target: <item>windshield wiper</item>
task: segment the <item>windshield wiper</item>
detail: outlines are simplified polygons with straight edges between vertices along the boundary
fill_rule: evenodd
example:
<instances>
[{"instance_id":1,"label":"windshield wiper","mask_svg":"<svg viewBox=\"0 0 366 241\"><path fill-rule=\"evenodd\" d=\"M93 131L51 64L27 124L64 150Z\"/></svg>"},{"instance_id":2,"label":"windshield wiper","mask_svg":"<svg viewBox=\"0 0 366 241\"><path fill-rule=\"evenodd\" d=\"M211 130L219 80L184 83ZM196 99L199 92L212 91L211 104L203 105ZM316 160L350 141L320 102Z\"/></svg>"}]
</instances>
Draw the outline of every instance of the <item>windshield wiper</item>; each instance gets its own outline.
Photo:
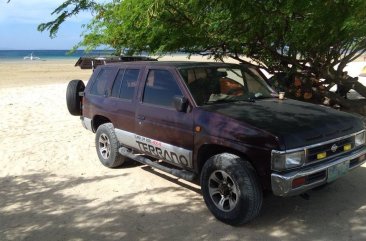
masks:
<instances>
[{"instance_id":1,"label":"windshield wiper","mask_svg":"<svg viewBox=\"0 0 366 241\"><path fill-rule=\"evenodd\" d=\"M263 99L271 99L276 97L270 96L259 96L257 97L252 97L256 100Z\"/></svg>"},{"instance_id":2,"label":"windshield wiper","mask_svg":"<svg viewBox=\"0 0 366 241\"><path fill-rule=\"evenodd\" d=\"M207 104L211 105L212 104L223 103L240 102L242 101L247 102L255 102L255 98L251 97L247 98L243 98L237 99L239 98L232 99L234 98L226 99L220 99L212 101L209 101L204 104Z\"/></svg>"}]
</instances>

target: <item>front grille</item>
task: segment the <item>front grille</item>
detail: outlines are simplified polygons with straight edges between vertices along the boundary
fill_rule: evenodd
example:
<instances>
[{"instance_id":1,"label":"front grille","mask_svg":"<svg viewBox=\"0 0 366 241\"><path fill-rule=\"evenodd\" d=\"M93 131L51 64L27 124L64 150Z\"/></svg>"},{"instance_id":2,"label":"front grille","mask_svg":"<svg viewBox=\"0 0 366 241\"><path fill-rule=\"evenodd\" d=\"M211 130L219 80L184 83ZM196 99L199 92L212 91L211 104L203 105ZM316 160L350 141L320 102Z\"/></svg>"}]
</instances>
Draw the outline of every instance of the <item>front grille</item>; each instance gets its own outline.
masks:
<instances>
[{"instance_id":1,"label":"front grille","mask_svg":"<svg viewBox=\"0 0 366 241\"><path fill-rule=\"evenodd\" d=\"M321 171L310 175L306 177L306 184L310 184L318 181L324 180L326 177L326 170L322 171Z\"/></svg>"},{"instance_id":2,"label":"front grille","mask_svg":"<svg viewBox=\"0 0 366 241\"><path fill-rule=\"evenodd\" d=\"M349 168L353 168L354 167L365 161L366 157L366 154L363 154L363 155L357 158L350 160Z\"/></svg>"},{"instance_id":3,"label":"front grille","mask_svg":"<svg viewBox=\"0 0 366 241\"><path fill-rule=\"evenodd\" d=\"M349 145L351 146L351 149L346 151L351 151L354 147L354 136L328 143L323 145L307 149L307 157L306 159L307 163L311 163L317 161L319 161L335 156L344 152L347 152L344 150L344 146ZM319 159L318 158L318 154L322 154L320 153L326 153L326 157Z\"/></svg>"}]
</instances>

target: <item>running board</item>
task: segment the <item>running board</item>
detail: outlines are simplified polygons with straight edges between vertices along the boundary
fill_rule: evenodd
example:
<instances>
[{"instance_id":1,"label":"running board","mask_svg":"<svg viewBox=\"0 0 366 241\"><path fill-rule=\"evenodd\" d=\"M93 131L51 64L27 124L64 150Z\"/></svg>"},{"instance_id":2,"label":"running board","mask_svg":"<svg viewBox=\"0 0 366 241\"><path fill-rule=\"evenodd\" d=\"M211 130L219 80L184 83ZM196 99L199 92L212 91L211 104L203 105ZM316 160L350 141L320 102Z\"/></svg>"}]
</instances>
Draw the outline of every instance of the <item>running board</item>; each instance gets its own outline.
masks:
<instances>
[{"instance_id":1,"label":"running board","mask_svg":"<svg viewBox=\"0 0 366 241\"><path fill-rule=\"evenodd\" d=\"M122 155L141 163L152 167L173 175L179 178L186 179L184 180L190 181L194 180L195 176L196 176L195 173L185 170L183 170L172 168L167 167L160 164L156 162L151 161L151 160L140 155L136 155L134 154L128 149L124 147L120 147L118 151Z\"/></svg>"}]
</instances>

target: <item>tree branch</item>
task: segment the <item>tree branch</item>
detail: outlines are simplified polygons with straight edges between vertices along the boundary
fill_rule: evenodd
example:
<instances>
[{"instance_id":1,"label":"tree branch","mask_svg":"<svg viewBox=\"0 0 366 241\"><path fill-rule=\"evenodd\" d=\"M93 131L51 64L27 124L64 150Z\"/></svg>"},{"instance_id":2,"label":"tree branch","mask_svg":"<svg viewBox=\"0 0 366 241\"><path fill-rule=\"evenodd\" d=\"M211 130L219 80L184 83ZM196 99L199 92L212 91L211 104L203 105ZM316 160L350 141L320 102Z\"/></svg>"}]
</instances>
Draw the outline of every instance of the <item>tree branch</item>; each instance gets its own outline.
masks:
<instances>
[{"instance_id":1,"label":"tree branch","mask_svg":"<svg viewBox=\"0 0 366 241\"><path fill-rule=\"evenodd\" d=\"M49 30L49 35L52 39L53 38L55 37L58 31L60 26L66 19L78 14L81 11L90 10L94 10L98 5L97 3L92 0L67 0L58 7L51 13L52 15L57 14L59 14L55 20L48 22L39 24L37 28L38 31L42 32L46 30ZM69 6L74 6L72 10L68 10Z\"/></svg>"}]
</instances>

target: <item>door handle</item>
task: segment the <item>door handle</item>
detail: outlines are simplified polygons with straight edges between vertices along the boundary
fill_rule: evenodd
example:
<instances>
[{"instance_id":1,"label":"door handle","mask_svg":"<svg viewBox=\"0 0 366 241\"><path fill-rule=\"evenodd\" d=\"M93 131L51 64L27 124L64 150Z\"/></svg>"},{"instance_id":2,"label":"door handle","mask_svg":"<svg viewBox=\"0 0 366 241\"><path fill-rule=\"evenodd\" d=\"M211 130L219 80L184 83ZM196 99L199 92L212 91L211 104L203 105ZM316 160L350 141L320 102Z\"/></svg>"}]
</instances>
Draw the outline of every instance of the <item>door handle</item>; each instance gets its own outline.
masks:
<instances>
[{"instance_id":1,"label":"door handle","mask_svg":"<svg viewBox=\"0 0 366 241\"><path fill-rule=\"evenodd\" d=\"M141 120L145 120L145 116L141 115L137 115L137 119L141 121Z\"/></svg>"},{"instance_id":2,"label":"door handle","mask_svg":"<svg viewBox=\"0 0 366 241\"><path fill-rule=\"evenodd\" d=\"M104 97L106 97L110 96L110 92L107 90L105 90L104 95Z\"/></svg>"}]
</instances>

